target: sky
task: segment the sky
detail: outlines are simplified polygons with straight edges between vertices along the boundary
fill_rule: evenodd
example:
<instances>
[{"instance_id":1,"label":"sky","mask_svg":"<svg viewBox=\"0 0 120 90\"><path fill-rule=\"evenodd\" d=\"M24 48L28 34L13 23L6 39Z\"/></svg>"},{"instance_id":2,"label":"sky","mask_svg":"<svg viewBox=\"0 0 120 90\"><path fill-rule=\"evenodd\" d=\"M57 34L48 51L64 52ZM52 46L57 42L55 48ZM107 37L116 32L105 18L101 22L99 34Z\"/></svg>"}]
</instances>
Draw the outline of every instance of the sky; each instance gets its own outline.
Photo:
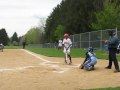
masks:
<instances>
[{"instance_id":1,"label":"sky","mask_svg":"<svg viewBox=\"0 0 120 90\"><path fill-rule=\"evenodd\" d=\"M54 8L63 0L0 0L0 29L3 28L5 28L7 33L10 38L14 33L15 32L19 35L17 36L21 36L27 33L27 31L31 28L39 25L41 17L42 18L47 18L49 16L53 9Z\"/></svg>"}]
</instances>

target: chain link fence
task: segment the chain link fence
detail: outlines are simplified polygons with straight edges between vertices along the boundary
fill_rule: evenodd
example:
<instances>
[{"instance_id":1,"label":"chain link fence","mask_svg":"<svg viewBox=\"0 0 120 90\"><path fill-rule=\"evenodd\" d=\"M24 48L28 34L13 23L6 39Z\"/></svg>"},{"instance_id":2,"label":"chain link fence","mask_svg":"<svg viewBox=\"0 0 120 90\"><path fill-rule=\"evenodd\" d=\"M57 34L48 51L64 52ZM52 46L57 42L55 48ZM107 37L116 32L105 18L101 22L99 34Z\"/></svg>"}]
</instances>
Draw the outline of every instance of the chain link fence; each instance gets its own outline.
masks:
<instances>
[{"instance_id":1,"label":"chain link fence","mask_svg":"<svg viewBox=\"0 0 120 90\"><path fill-rule=\"evenodd\" d=\"M120 31L117 31L117 29L106 29L108 30L103 30L88 32L79 34L71 35L70 37L73 44L73 46L71 47L76 48L86 48L90 47L99 48L104 48L105 43L104 42L104 41L109 39L109 34L107 33L111 30L115 30L116 32L116 34L120 40L119 35L120 37Z\"/></svg>"},{"instance_id":2,"label":"chain link fence","mask_svg":"<svg viewBox=\"0 0 120 90\"><path fill-rule=\"evenodd\" d=\"M107 33L111 30L115 30L116 32L117 37L118 35L119 41L120 39L119 35L120 37L120 31L117 30L117 28L115 29L109 29L96 31L88 32L79 34L71 35L70 34L70 38L72 42L72 48L81 48L82 49L90 47L99 48L104 48L105 46L105 42L104 41L109 39L109 34ZM59 43L46 43L41 46L44 48L57 48L58 44Z\"/></svg>"}]
</instances>

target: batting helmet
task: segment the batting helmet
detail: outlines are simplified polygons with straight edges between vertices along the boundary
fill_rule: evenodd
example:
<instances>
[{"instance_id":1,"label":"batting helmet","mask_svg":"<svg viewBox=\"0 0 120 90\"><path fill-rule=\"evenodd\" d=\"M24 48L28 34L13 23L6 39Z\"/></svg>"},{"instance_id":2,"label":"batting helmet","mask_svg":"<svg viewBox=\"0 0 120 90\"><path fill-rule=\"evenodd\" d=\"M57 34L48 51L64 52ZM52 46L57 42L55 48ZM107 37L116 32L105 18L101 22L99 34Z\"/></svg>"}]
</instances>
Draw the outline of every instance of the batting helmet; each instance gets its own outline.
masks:
<instances>
[{"instance_id":1,"label":"batting helmet","mask_svg":"<svg viewBox=\"0 0 120 90\"><path fill-rule=\"evenodd\" d=\"M66 38L69 38L69 34L65 33L67 34L64 34L65 39Z\"/></svg>"}]
</instances>

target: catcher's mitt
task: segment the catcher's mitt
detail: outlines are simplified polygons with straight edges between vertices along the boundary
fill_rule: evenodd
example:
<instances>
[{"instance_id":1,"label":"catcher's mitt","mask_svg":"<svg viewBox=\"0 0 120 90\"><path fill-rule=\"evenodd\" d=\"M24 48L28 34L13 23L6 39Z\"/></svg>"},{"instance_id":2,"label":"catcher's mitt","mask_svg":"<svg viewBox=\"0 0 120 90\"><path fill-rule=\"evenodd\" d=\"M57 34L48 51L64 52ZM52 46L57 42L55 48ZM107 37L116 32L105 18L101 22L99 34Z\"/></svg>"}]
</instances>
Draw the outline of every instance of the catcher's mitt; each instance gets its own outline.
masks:
<instances>
[{"instance_id":1,"label":"catcher's mitt","mask_svg":"<svg viewBox=\"0 0 120 90\"><path fill-rule=\"evenodd\" d=\"M84 67L82 63L79 67L79 69L83 69Z\"/></svg>"},{"instance_id":2,"label":"catcher's mitt","mask_svg":"<svg viewBox=\"0 0 120 90\"><path fill-rule=\"evenodd\" d=\"M120 50L118 48L116 53L119 54L120 52Z\"/></svg>"}]
</instances>

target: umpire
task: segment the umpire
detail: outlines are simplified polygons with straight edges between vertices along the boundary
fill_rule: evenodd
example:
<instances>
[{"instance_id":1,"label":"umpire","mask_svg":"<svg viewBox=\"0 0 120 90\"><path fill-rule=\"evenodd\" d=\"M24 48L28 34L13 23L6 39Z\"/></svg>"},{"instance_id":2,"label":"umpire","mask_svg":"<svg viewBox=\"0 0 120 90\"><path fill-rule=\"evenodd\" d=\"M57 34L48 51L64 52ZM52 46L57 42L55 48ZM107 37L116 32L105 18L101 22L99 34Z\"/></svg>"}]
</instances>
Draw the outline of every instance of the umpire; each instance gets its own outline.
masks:
<instances>
[{"instance_id":1,"label":"umpire","mask_svg":"<svg viewBox=\"0 0 120 90\"><path fill-rule=\"evenodd\" d=\"M119 43L118 39L116 35L116 32L112 30L110 31L109 32L109 37L110 35L108 42L109 56L109 63L107 67L104 68L109 69L111 69L112 65L112 60L114 62L115 70L114 72L117 73L115 72L120 72L118 62L116 57L117 47Z\"/></svg>"}]
</instances>

